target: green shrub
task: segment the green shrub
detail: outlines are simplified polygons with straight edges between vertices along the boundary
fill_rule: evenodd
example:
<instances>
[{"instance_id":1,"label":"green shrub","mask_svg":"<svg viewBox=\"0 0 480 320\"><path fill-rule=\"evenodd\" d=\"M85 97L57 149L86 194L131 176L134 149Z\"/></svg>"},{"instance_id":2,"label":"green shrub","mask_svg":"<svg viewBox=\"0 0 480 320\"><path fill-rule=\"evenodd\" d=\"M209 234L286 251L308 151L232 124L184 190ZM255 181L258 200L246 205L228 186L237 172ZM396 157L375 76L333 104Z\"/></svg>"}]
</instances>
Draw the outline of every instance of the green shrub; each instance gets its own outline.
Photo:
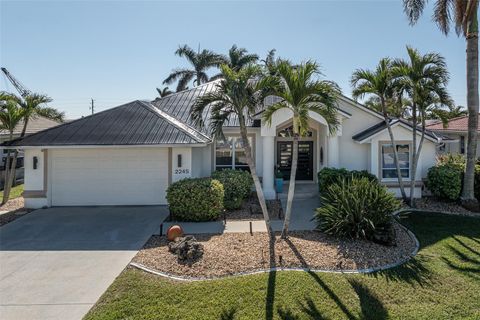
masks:
<instances>
[{"instance_id":1,"label":"green shrub","mask_svg":"<svg viewBox=\"0 0 480 320\"><path fill-rule=\"evenodd\" d=\"M322 197L322 206L316 210L315 217L318 224L318 228L328 234L334 235L373 240L376 232L392 228L392 213L396 210L400 208L401 202L394 197L385 187L367 177L359 178L354 178L347 180L343 180L337 183L330 185Z\"/></svg>"},{"instance_id":2,"label":"green shrub","mask_svg":"<svg viewBox=\"0 0 480 320\"><path fill-rule=\"evenodd\" d=\"M338 168L324 168L318 172L318 178L319 190L322 194L326 192L330 186L343 180L347 180L347 181L352 179L352 177L358 178L362 178L364 177L371 181L379 182L376 176L372 174L365 170L361 171L355 171L357 170L350 171L344 168L336 169Z\"/></svg>"},{"instance_id":3,"label":"green shrub","mask_svg":"<svg viewBox=\"0 0 480 320\"><path fill-rule=\"evenodd\" d=\"M216 171L212 173L212 178L217 180L221 182L224 188L224 207L229 210L236 209L240 208L243 202L251 193L253 184L253 180L250 173L246 171L227 169L229 170L222 170Z\"/></svg>"},{"instance_id":4,"label":"green shrub","mask_svg":"<svg viewBox=\"0 0 480 320\"><path fill-rule=\"evenodd\" d=\"M167 199L169 206L170 212L175 220L184 221L208 221L217 219L223 210L224 190L223 185L217 180L209 178L192 178L178 181L172 184L167 190Z\"/></svg>"},{"instance_id":5,"label":"green shrub","mask_svg":"<svg viewBox=\"0 0 480 320\"><path fill-rule=\"evenodd\" d=\"M459 166L452 164L445 164L432 167L428 170L426 185L433 195L440 198L453 201L458 200L461 194L462 188L462 182L463 170Z\"/></svg>"}]
</instances>

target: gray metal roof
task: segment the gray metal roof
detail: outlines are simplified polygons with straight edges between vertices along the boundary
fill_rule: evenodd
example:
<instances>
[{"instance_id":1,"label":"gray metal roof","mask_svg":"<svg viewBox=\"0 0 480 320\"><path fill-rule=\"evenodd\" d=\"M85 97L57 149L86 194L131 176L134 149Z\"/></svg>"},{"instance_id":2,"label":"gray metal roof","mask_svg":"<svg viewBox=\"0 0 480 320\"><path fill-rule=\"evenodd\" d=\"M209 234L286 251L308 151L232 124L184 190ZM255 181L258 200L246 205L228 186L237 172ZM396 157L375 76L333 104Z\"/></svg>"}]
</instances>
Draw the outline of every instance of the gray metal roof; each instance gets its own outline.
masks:
<instances>
[{"instance_id":1,"label":"gray metal roof","mask_svg":"<svg viewBox=\"0 0 480 320\"><path fill-rule=\"evenodd\" d=\"M138 100L107 110L27 136L4 143L3 146L57 146L80 145L147 145L170 144L200 144L209 143L210 139L202 133L155 108L151 103Z\"/></svg>"}]
</instances>

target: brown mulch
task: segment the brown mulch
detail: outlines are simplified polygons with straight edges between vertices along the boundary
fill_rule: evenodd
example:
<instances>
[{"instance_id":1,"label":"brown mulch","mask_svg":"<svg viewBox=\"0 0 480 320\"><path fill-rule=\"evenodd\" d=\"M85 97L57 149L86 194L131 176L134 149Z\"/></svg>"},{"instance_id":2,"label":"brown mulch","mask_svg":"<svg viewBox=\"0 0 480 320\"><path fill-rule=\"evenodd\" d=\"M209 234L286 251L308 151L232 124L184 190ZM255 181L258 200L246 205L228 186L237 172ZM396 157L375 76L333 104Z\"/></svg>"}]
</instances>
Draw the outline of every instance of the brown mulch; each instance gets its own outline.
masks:
<instances>
[{"instance_id":1,"label":"brown mulch","mask_svg":"<svg viewBox=\"0 0 480 320\"><path fill-rule=\"evenodd\" d=\"M5 205L1 206L0 207L0 211L9 211L0 215L0 226L2 226L17 219L18 218L31 211L31 210L24 209L24 201L23 197L17 197L19 198L12 199L8 201Z\"/></svg>"},{"instance_id":2,"label":"brown mulch","mask_svg":"<svg viewBox=\"0 0 480 320\"><path fill-rule=\"evenodd\" d=\"M480 213L472 212L464 208L456 202L449 202L434 198L435 197L424 197L421 199L416 199L415 204L416 202L416 208L431 211L436 211L445 213L450 214L464 215L471 216L480 216Z\"/></svg>"},{"instance_id":3,"label":"brown mulch","mask_svg":"<svg viewBox=\"0 0 480 320\"><path fill-rule=\"evenodd\" d=\"M133 261L155 270L178 276L189 277L202 277L213 278L274 267L290 267L333 270L331 271L354 270L383 266L405 260L410 256L415 247L415 243L409 236L405 230L397 226L397 246L389 247L362 240L337 239L316 231L291 232L288 240L281 240L277 234L275 244L271 246L268 235L264 233L228 233L220 235L195 235L196 239L204 245L204 254L202 258L190 265L179 263L176 256L169 252L166 237L152 236L141 251L134 257ZM270 254L273 248L274 254Z\"/></svg>"},{"instance_id":4,"label":"brown mulch","mask_svg":"<svg viewBox=\"0 0 480 320\"><path fill-rule=\"evenodd\" d=\"M226 212L226 216L227 220L263 220L263 214L257 198L255 193L253 194L243 203L241 208L236 210L230 210ZM281 217L282 211L280 200L266 200L267 208L269 212L270 219L278 219Z\"/></svg>"}]
</instances>

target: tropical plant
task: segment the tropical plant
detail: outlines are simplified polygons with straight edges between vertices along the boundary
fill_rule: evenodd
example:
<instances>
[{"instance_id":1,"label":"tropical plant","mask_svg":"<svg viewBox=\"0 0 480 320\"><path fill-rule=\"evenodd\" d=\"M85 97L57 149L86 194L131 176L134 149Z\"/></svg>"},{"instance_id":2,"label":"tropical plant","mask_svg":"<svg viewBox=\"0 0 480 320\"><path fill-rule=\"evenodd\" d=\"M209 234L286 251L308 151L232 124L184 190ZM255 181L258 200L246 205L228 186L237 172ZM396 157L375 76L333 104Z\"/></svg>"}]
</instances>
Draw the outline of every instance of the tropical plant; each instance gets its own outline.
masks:
<instances>
[{"instance_id":1,"label":"tropical plant","mask_svg":"<svg viewBox=\"0 0 480 320\"><path fill-rule=\"evenodd\" d=\"M400 208L401 204L388 189L377 182L365 178L354 178L348 181L342 180L330 186L322 197L322 206L316 210L315 217L319 229L328 234L344 237L360 238L373 240L376 232L390 229L393 218L392 213Z\"/></svg>"},{"instance_id":2,"label":"tropical plant","mask_svg":"<svg viewBox=\"0 0 480 320\"><path fill-rule=\"evenodd\" d=\"M401 173L395 139L391 125L391 116L386 102L397 98L398 96L392 74L392 64L391 60L387 58L382 58L375 70L358 69L354 71L351 80L351 84L353 88L352 94L355 99L362 98L366 95L379 97L381 109L388 132L393 151L394 159L399 186L402 197L407 203L408 200L404 188L402 175Z\"/></svg>"},{"instance_id":3,"label":"tropical plant","mask_svg":"<svg viewBox=\"0 0 480 320\"><path fill-rule=\"evenodd\" d=\"M461 194L462 184L462 180L463 168L452 164L444 164L431 167L428 171L426 184L427 188L431 191L433 195L439 198L446 200L455 201L459 198Z\"/></svg>"},{"instance_id":4,"label":"tropical plant","mask_svg":"<svg viewBox=\"0 0 480 320\"><path fill-rule=\"evenodd\" d=\"M219 170L212 173L212 178L218 180L223 185L224 189L224 207L230 210L237 209L241 207L244 200L251 194L253 182L252 178L249 172L240 170L225 169L227 170Z\"/></svg>"},{"instance_id":5,"label":"tropical plant","mask_svg":"<svg viewBox=\"0 0 480 320\"><path fill-rule=\"evenodd\" d=\"M410 115L407 108L405 106L406 103L409 103L404 99L400 99L396 98L390 98L386 100L386 106L389 115L393 117L400 118L409 119ZM370 96L363 104L368 108L376 112L382 113L382 107L380 98L377 96Z\"/></svg>"},{"instance_id":6,"label":"tropical plant","mask_svg":"<svg viewBox=\"0 0 480 320\"><path fill-rule=\"evenodd\" d=\"M232 70L238 71L243 67L250 64L256 63L259 59L258 55L254 54L248 54L247 49L243 48L238 48L235 44L229 49L228 56L224 57L224 63L228 65ZM220 73L210 79L214 80L222 78L222 73Z\"/></svg>"},{"instance_id":7,"label":"tropical plant","mask_svg":"<svg viewBox=\"0 0 480 320\"><path fill-rule=\"evenodd\" d=\"M355 170L351 171L344 168L334 168L326 167L318 172L317 177L319 189L320 194L326 193L330 186L343 180L348 181L354 178L366 178L371 181L375 181L378 182L378 178L374 175L365 170L359 171Z\"/></svg>"},{"instance_id":8,"label":"tropical plant","mask_svg":"<svg viewBox=\"0 0 480 320\"><path fill-rule=\"evenodd\" d=\"M293 115L293 149L290 180L287 198L287 204L284 223L281 237L285 239L288 235L288 230L291 218L298 158L298 145L299 137L304 136L308 133L309 128L310 112L316 113L323 117L328 125L328 129L332 134L336 129L338 124L337 113L337 99L340 93L339 87L334 82L323 80L319 80L317 77L320 73L317 63L310 61L294 66L289 61L281 61L276 65L274 75L267 75L265 79L269 79L271 94L281 99L267 108L263 114L263 119L267 124L271 124L273 115L277 112L284 109L289 110Z\"/></svg>"},{"instance_id":9,"label":"tropical plant","mask_svg":"<svg viewBox=\"0 0 480 320\"><path fill-rule=\"evenodd\" d=\"M193 85L196 86L209 81L209 77L207 73L207 70L213 67L218 67L220 64L225 63L224 57L209 50L204 49L201 51L195 52L190 46L185 45L176 50L175 54L180 57L185 57L192 67L191 69L185 68L174 69L170 75L163 81L163 84L171 84L178 80L176 91L180 91L185 90L188 84L193 80Z\"/></svg>"},{"instance_id":10,"label":"tropical plant","mask_svg":"<svg viewBox=\"0 0 480 320\"><path fill-rule=\"evenodd\" d=\"M449 75L444 57L436 53L428 53L423 55L417 50L411 47L407 46L408 60L396 59L393 63L392 73L395 80L395 86L409 98L410 113L411 115L410 122L412 126L412 162L410 178L410 198L409 202L412 207L415 207L414 191L415 187L417 167L425 137L426 129L426 115L428 110L438 106L439 104L448 105L452 103L451 99L446 89L447 84L449 79ZM417 129L421 122L421 137L417 147Z\"/></svg>"},{"instance_id":11,"label":"tropical plant","mask_svg":"<svg viewBox=\"0 0 480 320\"><path fill-rule=\"evenodd\" d=\"M173 93L174 92L170 90L169 87L164 87L163 89L157 88L156 89L160 97L161 98L165 97Z\"/></svg>"},{"instance_id":12,"label":"tropical plant","mask_svg":"<svg viewBox=\"0 0 480 320\"><path fill-rule=\"evenodd\" d=\"M252 148L248 139L247 121L251 120L254 115L258 112L258 107L262 105L266 93L263 88L269 87L267 80L257 81L262 74L262 70L259 66L253 65L249 65L237 71L233 70L228 65L221 65L221 71L223 76L222 80L215 84L216 89L199 97L194 104L191 111L191 118L194 123L201 127L207 127L218 141L224 139L223 127L232 117L236 117L238 120L242 142L245 152L246 159L256 190L259 201L268 231L271 235L271 230L270 221L262 188L257 172L255 162L252 155ZM207 119L203 120L206 108L211 108Z\"/></svg>"},{"instance_id":13,"label":"tropical plant","mask_svg":"<svg viewBox=\"0 0 480 320\"><path fill-rule=\"evenodd\" d=\"M452 119L468 115L468 111L462 106L455 106L453 104L445 106L439 106L427 111L426 118L429 120L440 120L442 123L444 128L448 128L448 122Z\"/></svg>"},{"instance_id":14,"label":"tropical plant","mask_svg":"<svg viewBox=\"0 0 480 320\"><path fill-rule=\"evenodd\" d=\"M478 133L477 134L479 105L479 73L478 50L478 16L479 0L436 0L433 16L433 19L443 34L448 35L452 22L458 36L462 36L466 39L467 101L468 116L467 157L467 162L463 189L462 194L462 202L466 207L478 209L478 202L475 197L474 190L474 183L475 167ZM417 23L425 8L427 0L403 0L404 6L404 10L408 17L411 25Z\"/></svg>"},{"instance_id":15,"label":"tropical plant","mask_svg":"<svg viewBox=\"0 0 480 320\"><path fill-rule=\"evenodd\" d=\"M173 218L180 221L205 221L216 220L220 215L223 209L224 193L223 185L217 180L209 178L186 178L178 181L170 185L167 190L167 201L169 205L169 210Z\"/></svg>"},{"instance_id":16,"label":"tropical plant","mask_svg":"<svg viewBox=\"0 0 480 320\"><path fill-rule=\"evenodd\" d=\"M65 112L62 112L55 108L46 106L39 106L36 112L37 115L44 117L57 122L61 123L65 122Z\"/></svg>"},{"instance_id":17,"label":"tropical plant","mask_svg":"<svg viewBox=\"0 0 480 320\"><path fill-rule=\"evenodd\" d=\"M22 98L13 94L5 92L1 92L0 95L0 100L5 102L7 107L10 105L12 110L16 108L19 109L22 115L23 127L20 136L20 138L24 137L25 135L28 124L31 118L36 115L41 105L52 101L48 96L36 93L28 94ZM4 195L2 203L6 203L9 199L10 191L15 175L15 171L18 155L18 150L13 151L13 157L10 165L6 167L6 175L9 179L5 181L4 190ZM18 114L15 110L16 118Z\"/></svg>"}]
</instances>

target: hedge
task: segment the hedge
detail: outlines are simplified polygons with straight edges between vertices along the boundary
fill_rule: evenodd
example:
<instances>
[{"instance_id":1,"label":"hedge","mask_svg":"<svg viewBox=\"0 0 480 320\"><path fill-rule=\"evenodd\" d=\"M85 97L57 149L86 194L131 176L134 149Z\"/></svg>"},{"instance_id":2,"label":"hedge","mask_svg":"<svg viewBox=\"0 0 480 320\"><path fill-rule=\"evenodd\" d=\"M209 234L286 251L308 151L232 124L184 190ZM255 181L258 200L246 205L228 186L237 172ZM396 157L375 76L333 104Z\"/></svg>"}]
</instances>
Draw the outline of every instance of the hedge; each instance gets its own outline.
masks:
<instances>
[{"instance_id":1,"label":"hedge","mask_svg":"<svg viewBox=\"0 0 480 320\"><path fill-rule=\"evenodd\" d=\"M237 209L241 207L244 200L248 198L252 190L253 182L251 175L248 171L236 170L228 169L226 170L219 170L212 173L212 178L217 180L221 182L223 186L224 190L224 207L230 210Z\"/></svg>"},{"instance_id":2,"label":"hedge","mask_svg":"<svg viewBox=\"0 0 480 320\"><path fill-rule=\"evenodd\" d=\"M319 171L317 176L318 180L319 190L322 194L326 192L330 186L343 180L350 181L353 177L358 178L367 178L369 181L378 182L378 180L376 176L372 174L365 170L359 171L355 170L351 171L344 168L324 168Z\"/></svg>"}]
</instances>

